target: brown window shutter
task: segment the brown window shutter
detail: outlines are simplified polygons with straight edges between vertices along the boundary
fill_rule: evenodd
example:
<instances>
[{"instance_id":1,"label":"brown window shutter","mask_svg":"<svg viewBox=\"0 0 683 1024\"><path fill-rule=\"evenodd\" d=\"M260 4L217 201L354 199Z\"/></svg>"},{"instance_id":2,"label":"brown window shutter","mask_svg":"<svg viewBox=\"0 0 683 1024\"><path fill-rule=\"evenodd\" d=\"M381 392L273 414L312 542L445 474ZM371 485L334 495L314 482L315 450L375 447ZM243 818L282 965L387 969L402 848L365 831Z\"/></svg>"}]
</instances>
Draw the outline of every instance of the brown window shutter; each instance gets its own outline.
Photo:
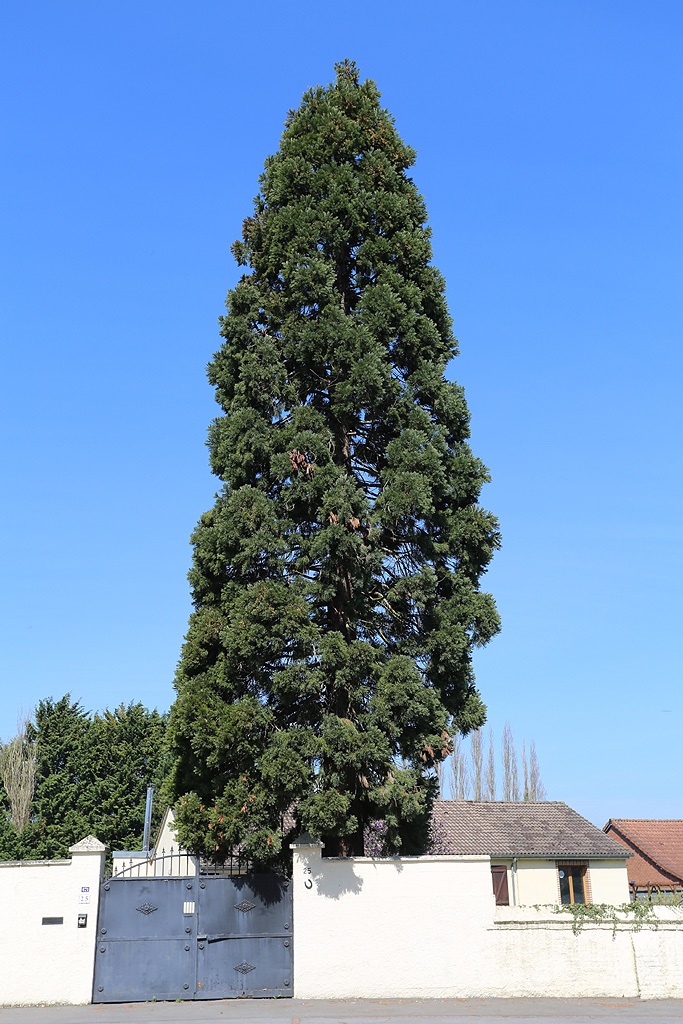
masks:
<instances>
[{"instance_id":1,"label":"brown window shutter","mask_svg":"<svg viewBox=\"0 0 683 1024\"><path fill-rule=\"evenodd\" d=\"M491 870L493 889L496 905L505 906L509 906L509 899L507 873L507 868L503 865L492 865Z\"/></svg>"}]
</instances>

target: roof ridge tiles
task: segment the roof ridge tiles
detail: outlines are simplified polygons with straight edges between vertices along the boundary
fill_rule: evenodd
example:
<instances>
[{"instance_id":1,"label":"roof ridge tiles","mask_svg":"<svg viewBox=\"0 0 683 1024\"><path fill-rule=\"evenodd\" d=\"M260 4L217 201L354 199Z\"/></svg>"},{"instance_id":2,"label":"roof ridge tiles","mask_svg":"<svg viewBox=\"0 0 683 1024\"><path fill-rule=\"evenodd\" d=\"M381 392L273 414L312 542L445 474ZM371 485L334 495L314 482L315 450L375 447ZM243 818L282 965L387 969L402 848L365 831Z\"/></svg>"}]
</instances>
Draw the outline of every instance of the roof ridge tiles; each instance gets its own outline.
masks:
<instances>
[{"instance_id":1,"label":"roof ridge tiles","mask_svg":"<svg viewBox=\"0 0 683 1024\"><path fill-rule=\"evenodd\" d=\"M683 824L683 819L629 819L609 818L614 823L626 823L651 824Z\"/></svg>"}]
</instances>

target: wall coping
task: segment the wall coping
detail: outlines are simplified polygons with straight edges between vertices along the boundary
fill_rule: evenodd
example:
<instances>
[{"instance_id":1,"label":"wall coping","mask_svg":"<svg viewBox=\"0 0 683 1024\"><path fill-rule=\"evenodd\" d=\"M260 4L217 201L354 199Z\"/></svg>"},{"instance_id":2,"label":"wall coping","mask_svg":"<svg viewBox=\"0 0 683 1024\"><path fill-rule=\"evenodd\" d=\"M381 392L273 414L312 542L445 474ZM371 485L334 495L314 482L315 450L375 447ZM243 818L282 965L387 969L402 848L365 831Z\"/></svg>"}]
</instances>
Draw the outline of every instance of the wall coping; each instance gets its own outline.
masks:
<instances>
[{"instance_id":1,"label":"wall coping","mask_svg":"<svg viewBox=\"0 0 683 1024\"><path fill-rule=\"evenodd\" d=\"M309 832L304 832L293 841L290 845L290 849L311 848L322 850L325 845L323 841L313 836Z\"/></svg>"},{"instance_id":2,"label":"wall coping","mask_svg":"<svg viewBox=\"0 0 683 1024\"><path fill-rule=\"evenodd\" d=\"M37 867L58 867L69 866L73 863L71 859L55 859L51 860L32 860L10 861L0 861L0 869L6 868Z\"/></svg>"},{"instance_id":3,"label":"wall coping","mask_svg":"<svg viewBox=\"0 0 683 1024\"><path fill-rule=\"evenodd\" d=\"M105 845L97 839L94 835L90 834L79 842L69 847L68 852L74 854L83 854L104 853L106 849Z\"/></svg>"},{"instance_id":4,"label":"wall coping","mask_svg":"<svg viewBox=\"0 0 683 1024\"><path fill-rule=\"evenodd\" d=\"M506 907L500 905L494 909L493 927L520 929L537 927L574 928L575 919L572 913L553 909L554 905L522 905ZM637 923L637 930L677 930L683 928L683 913L680 907L652 906L653 917ZM587 919L580 924L581 930L588 929L598 930L605 929L614 930L615 926L613 921L608 919L603 920ZM616 921L616 931L633 931L635 920L632 916L620 917Z\"/></svg>"},{"instance_id":5,"label":"wall coping","mask_svg":"<svg viewBox=\"0 0 683 1024\"><path fill-rule=\"evenodd\" d=\"M350 863L386 865L439 862L450 863L490 863L491 859L489 855L422 855L424 856L390 857L328 857L322 858L324 863Z\"/></svg>"}]
</instances>

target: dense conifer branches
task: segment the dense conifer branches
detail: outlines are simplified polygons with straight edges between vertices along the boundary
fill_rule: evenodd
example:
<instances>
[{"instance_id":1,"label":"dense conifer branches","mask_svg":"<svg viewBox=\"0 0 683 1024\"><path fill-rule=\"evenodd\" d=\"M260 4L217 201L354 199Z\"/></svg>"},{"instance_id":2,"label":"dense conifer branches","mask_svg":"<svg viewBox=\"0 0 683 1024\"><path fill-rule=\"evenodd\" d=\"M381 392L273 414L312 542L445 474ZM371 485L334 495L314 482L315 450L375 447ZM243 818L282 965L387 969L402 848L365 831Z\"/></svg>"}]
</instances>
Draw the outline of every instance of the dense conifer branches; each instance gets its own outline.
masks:
<instances>
[{"instance_id":1,"label":"dense conifer branches","mask_svg":"<svg viewBox=\"0 0 683 1024\"><path fill-rule=\"evenodd\" d=\"M161 818L161 788L167 774L167 759L165 743L166 717L139 704L122 705L92 716L67 694L58 700L42 699L30 720L23 723L18 736L3 746L1 760L11 773L0 771L0 860L58 858L67 856L69 846L93 833L112 850L139 849L142 841L147 787L153 784L158 794L154 819L155 826ZM7 764L7 754L22 753L18 773Z\"/></svg>"},{"instance_id":2,"label":"dense conifer branches","mask_svg":"<svg viewBox=\"0 0 683 1024\"><path fill-rule=\"evenodd\" d=\"M179 837L191 847L217 857L239 842L263 862L280 855L282 814L293 809L298 826L325 837L330 850L362 853L363 828L373 817L387 820L389 847L413 851L423 845L436 764L449 752L452 730L480 726L485 714L471 672L471 652L499 629L495 606L478 581L499 541L495 519L477 504L486 469L468 447L468 412L461 387L444 379L446 366L456 351L440 273L433 267L425 204L407 173L415 153L401 141L372 81L360 83L355 65L343 62L331 87L311 90L287 120L279 151L267 160L255 204L232 251L246 272L228 297L221 328L223 343L208 368L223 413L210 427L211 468L224 483L212 510L203 516L193 536L194 558L190 579L195 606L177 675L178 696L171 715Z\"/></svg>"}]
</instances>

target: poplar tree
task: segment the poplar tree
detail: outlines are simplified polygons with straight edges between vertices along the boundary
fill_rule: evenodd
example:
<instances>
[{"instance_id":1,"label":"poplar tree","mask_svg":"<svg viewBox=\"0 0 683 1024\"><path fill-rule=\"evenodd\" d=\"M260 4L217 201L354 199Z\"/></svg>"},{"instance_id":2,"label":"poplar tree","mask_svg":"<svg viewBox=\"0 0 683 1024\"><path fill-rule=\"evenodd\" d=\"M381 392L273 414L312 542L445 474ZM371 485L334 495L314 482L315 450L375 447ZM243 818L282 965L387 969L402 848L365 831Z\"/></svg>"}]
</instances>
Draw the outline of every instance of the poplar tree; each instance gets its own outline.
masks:
<instances>
[{"instance_id":1,"label":"poplar tree","mask_svg":"<svg viewBox=\"0 0 683 1024\"><path fill-rule=\"evenodd\" d=\"M473 648L485 644L500 628L493 600L478 585L499 540L496 520L477 503L488 471L468 446L469 418L462 388L444 377L456 349L441 274L433 265L425 204L408 173L416 153L401 140L373 81L360 82L355 63L337 64L335 82L306 92L298 110L289 112L279 150L267 159L253 211L232 251L244 274L228 296L221 328L223 342L207 370L222 411L209 430L210 465L223 485L193 534L193 565L189 575L194 605L176 679L177 697L170 714L170 740L175 759L172 781L179 840L191 849L218 859L238 844L260 863L278 858L286 840L283 817L325 841L327 854L362 854L364 828L373 820L385 821L388 849L416 853L426 848L431 804L437 789L435 768L451 749L451 736L480 726L486 717L470 665Z\"/></svg>"},{"instance_id":2,"label":"poplar tree","mask_svg":"<svg viewBox=\"0 0 683 1024\"><path fill-rule=\"evenodd\" d=\"M471 771L470 776L472 784L473 798L476 802L483 800L484 786L484 765L482 731L480 727L471 733L470 746L470 757Z\"/></svg>"},{"instance_id":3,"label":"poplar tree","mask_svg":"<svg viewBox=\"0 0 683 1024\"><path fill-rule=\"evenodd\" d=\"M27 719L20 723L18 734L6 744L0 744L0 778L6 794L12 825L17 834L21 833L30 820L32 803L35 790L37 767L34 745L28 740L29 723Z\"/></svg>"}]
</instances>

